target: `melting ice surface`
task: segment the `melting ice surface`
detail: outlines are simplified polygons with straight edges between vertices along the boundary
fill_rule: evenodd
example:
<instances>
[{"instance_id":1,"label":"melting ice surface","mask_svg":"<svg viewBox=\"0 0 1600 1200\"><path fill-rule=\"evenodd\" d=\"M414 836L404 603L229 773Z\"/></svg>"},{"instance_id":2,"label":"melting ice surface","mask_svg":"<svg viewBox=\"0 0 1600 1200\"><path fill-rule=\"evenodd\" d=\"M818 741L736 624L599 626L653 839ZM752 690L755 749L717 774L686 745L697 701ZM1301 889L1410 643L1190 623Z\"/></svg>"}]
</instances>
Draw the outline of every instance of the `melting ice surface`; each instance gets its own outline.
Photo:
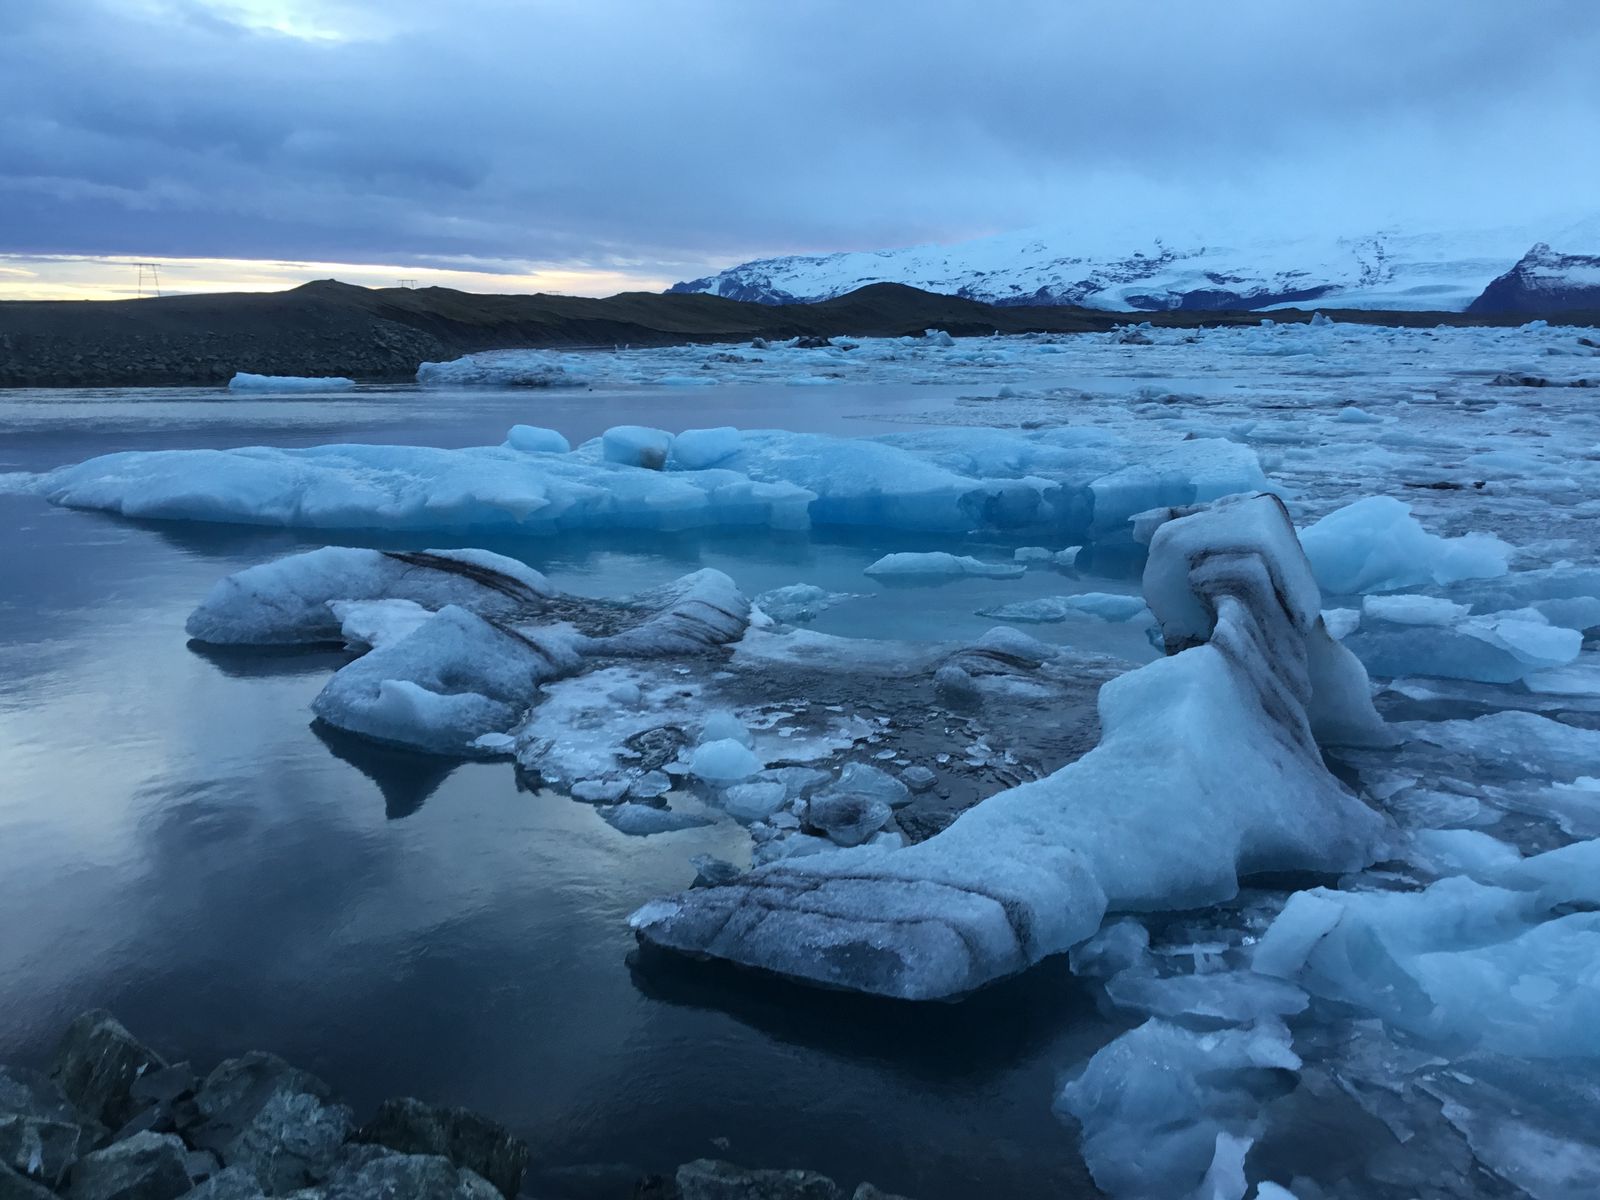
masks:
<instances>
[{"instance_id":1,"label":"melting ice surface","mask_svg":"<svg viewBox=\"0 0 1600 1200\"><path fill-rule=\"evenodd\" d=\"M815 350L785 344L572 354L501 352L423 368L427 387L536 386L529 413L579 387L660 397L660 419L567 437L530 416L495 445L452 449L343 446L112 455L17 483L59 503L152 518L492 539L740 527L786 536L845 528L904 539L863 558L854 579L737 581L706 571L645 594L595 602L488 552L324 550L235 574L199 605L190 632L211 642L345 642L368 650L326 680L316 712L355 734L457 755L503 757L641 838L688 838L731 821L748 833L751 864L704 861L696 886L646 905L634 918L644 940L831 985L908 996L956 995L1060 951L1125 1032L1073 1062L1055 1099L1101 1188L1114 1197L1592 1196L1600 1186L1594 840L1600 833L1600 439L1593 413L1596 338L1591 330L1358 330L1327 324L1112 337L859 340ZM957 384L965 396L898 414L901 431L858 437L671 421L674 396L780 385L839 391L885 382ZM908 638L845 621L860 592L926 604L946 589L981 587L988 631ZM1158 632L1168 656L1141 668L1074 645L1120 626ZM1082 563L1135 555L1152 545L1141 595L1079 577ZM1280 494L1301 534L1262 516L1271 500L1186 511L1236 491Z\"/></svg>"}]
</instances>

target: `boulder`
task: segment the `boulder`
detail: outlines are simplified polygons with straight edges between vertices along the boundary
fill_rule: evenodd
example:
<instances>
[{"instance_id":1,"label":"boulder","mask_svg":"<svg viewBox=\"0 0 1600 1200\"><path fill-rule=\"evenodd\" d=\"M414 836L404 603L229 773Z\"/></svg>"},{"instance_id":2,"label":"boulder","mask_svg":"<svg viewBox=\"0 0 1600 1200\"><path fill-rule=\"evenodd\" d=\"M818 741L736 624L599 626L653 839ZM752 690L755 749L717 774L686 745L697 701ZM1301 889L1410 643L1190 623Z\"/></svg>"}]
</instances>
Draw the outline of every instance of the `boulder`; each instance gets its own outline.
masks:
<instances>
[{"instance_id":1,"label":"boulder","mask_svg":"<svg viewBox=\"0 0 1600 1200\"><path fill-rule=\"evenodd\" d=\"M853 1193L851 1200L908 1200L908 1198L897 1194L885 1192L868 1182L862 1182Z\"/></svg>"},{"instance_id":2,"label":"boulder","mask_svg":"<svg viewBox=\"0 0 1600 1200\"><path fill-rule=\"evenodd\" d=\"M138 1040L109 1013L98 1010L83 1013L71 1023L57 1050L52 1073L69 1099L89 1117L114 1128L123 1125L143 1107L131 1096L130 1088L142 1074L167 1066L162 1058Z\"/></svg>"},{"instance_id":3,"label":"boulder","mask_svg":"<svg viewBox=\"0 0 1600 1200\"><path fill-rule=\"evenodd\" d=\"M80 1115L54 1080L34 1071L0 1067L0 1164L24 1176L53 1185L63 1179L68 1168L100 1139L104 1128Z\"/></svg>"},{"instance_id":4,"label":"boulder","mask_svg":"<svg viewBox=\"0 0 1600 1200\"><path fill-rule=\"evenodd\" d=\"M242 1167L230 1167L222 1170L185 1195L183 1200L264 1200L265 1195L255 1175Z\"/></svg>"},{"instance_id":5,"label":"boulder","mask_svg":"<svg viewBox=\"0 0 1600 1200\"><path fill-rule=\"evenodd\" d=\"M41 1184L23 1176L0 1163L0 1200L56 1200L55 1194Z\"/></svg>"},{"instance_id":6,"label":"boulder","mask_svg":"<svg viewBox=\"0 0 1600 1200\"><path fill-rule=\"evenodd\" d=\"M185 1148L181 1139L173 1135L143 1132L82 1157L73 1170L69 1200L171 1200L191 1190L191 1180L185 1168Z\"/></svg>"},{"instance_id":7,"label":"boulder","mask_svg":"<svg viewBox=\"0 0 1600 1200\"><path fill-rule=\"evenodd\" d=\"M374 1118L355 1134L357 1141L379 1145L404 1155L435 1155L445 1157L458 1167L469 1169L490 1182L508 1199L517 1196L529 1158L529 1147L499 1124L465 1108L434 1107L412 1097L386 1100Z\"/></svg>"},{"instance_id":8,"label":"boulder","mask_svg":"<svg viewBox=\"0 0 1600 1200\"><path fill-rule=\"evenodd\" d=\"M267 1193L277 1195L318 1182L332 1170L355 1125L348 1107L332 1102L330 1089L319 1079L268 1053L254 1052L225 1061L209 1074L193 1099L201 1121L188 1135L196 1147L214 1151L225 1165L250 1169Z\"/></svg>"},{"instance_id":9,"label":"boulder","mask_svg":"<svg viewBox=\"0 0 1600 1200\"><path fill-rule=\"evenodd\" d=\"M334 1173L319 1187L298 1200L374 1200L391 1197L395 1200L499 1200L500 1194L493 1185L471 1170L457 1167L441 1155L395 1154L377 1146L354 1146L347 1149Z\"/></svg>"},{"instance_id":10,"label":"boulder","mask_svg":"<svg viewBox=\"0 0 1600 1200\"><path fill-rule=\"evenodd\" d=\"M803 1170L747 1170L725 1161L701 1159L680 1166L676 1174L676 1182L683 1200L841 1200L842 1193L833 1180L817 1173Z\"/></svg>"}]
</instances>

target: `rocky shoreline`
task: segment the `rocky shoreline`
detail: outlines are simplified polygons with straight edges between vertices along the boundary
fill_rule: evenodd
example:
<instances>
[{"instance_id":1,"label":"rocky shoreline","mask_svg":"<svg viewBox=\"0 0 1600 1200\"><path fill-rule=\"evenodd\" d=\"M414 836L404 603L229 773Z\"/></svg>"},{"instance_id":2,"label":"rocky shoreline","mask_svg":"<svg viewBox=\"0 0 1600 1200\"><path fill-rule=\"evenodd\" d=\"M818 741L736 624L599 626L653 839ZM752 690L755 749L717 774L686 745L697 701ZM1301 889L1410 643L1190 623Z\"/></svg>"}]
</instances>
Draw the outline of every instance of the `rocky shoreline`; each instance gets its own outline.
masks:
<instances>
[{"instance_id":1,"label":"rocky shoreline","mask_svg":"<svg viewBox=\"0 0 1600 1200\"><path fill-rule=\"evenodd\" d=\"M822 340L836 335L897 337L936 328L953 334L1105 332L1133 321L1180 328L1259 324L1263 314L1253 311L1113 312L1062 305L1004 306L892 284L875 284L821 303L774 306L701 295L631 293L603 299L539 295L484 295L439 288L366 289L325 279L283 292L176 296L116 301L0 301L0 388L135 387L225 384L235 373L349 378L372 382L413 382L419 365L492 349L571 348L749 342L752 338ZM1541 314L1553 324L1590 324L1597 316L1521 309L1514 315L1408 311L1324 310L1344 323L1400 326L1515 325ZM1273 311L1278 324L1309 322L1311 309Z\"/></svg>"},{"instance_id":2,"label":"rocky shoreline","mask_svg":"<svg viewBox=\"0 0 1600 1200\"><path fill-rule=\"evenodd\" d=\"M805 1170L750 1170L721 1160L699 1159L679 1166L672 1175L634 1175L629 1167L553 1170L529 1185L530 1149L497 1122L466 1109L435 1106L410 1097L387 1100L365 1124L320 1079L267 1052L251 1051L223 1061L202 1077L186 1062L170 1063L105 1011L91 1011L73 1020L58 1047L48 1074L0 1065L0 1200L262 1200L268 1196L308 1200L604 1200L881 1200L900 1200L864 1182L851 1194L827 1177Z\"/></svg>"}]
</instances>

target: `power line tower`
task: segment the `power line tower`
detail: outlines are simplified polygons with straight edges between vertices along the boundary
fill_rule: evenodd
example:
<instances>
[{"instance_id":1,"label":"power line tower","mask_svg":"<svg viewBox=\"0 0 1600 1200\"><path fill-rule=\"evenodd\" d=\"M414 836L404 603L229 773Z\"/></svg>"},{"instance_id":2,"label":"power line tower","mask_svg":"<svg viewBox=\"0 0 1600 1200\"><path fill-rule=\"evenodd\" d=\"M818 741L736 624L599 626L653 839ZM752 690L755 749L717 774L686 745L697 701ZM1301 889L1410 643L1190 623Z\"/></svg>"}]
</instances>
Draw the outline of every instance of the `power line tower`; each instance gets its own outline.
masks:
<instances>
[{"instance_id":1,"label":"power line tower","mask_svg":"<svg viewBox=\"0 0 1600 1200\"><path fill-rule=\"evenodd\" d=\"M415 289L418 284L418 280L414 278L402 278L398 280L399 286L404 289Z\"/></svg>"},{"instance_id":2,"label":"power line tower","mask_svg":"<svg viewBox=\"0 0 1600 1200\"><path fill-rule=\"evenodd\" d=\"M145 298L147 282L150 289L150 294L156 297L160 297L161 293L159 281L159 264L151 262L141 262L134 264L138 270L137 285L137 294L139 298Z\"/></svg>"}]
</instances>

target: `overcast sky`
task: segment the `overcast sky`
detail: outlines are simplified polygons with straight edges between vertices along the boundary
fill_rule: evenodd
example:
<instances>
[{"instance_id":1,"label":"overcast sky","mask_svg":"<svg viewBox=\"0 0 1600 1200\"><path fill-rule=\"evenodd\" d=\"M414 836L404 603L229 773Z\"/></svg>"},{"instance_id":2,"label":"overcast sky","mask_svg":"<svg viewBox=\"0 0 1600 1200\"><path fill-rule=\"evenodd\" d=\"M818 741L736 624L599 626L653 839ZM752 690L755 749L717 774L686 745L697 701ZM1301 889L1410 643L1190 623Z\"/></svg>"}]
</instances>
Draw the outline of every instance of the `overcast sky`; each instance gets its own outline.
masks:
<instances>
[{"instance_id":1,"label":"overcast sky","mask_svg":"<svg viewBox=\"0 0 1600 1200\"><path fill-rule=\"evenodd\" d=\"M952 240L1029 226L1096 227L1366 231L1384 224L1494 225L1600 208L1600 3L1590 0L1318 0L1314 3L800 0L0 0L0 256L0 294L42 294L65 281L132 275L105 255L166 261L168 279L272 286L322 273L388 284L397 272L471 286L606 293L631 284L658 286L755 256Z\"/></svg>"}]
</instances>

